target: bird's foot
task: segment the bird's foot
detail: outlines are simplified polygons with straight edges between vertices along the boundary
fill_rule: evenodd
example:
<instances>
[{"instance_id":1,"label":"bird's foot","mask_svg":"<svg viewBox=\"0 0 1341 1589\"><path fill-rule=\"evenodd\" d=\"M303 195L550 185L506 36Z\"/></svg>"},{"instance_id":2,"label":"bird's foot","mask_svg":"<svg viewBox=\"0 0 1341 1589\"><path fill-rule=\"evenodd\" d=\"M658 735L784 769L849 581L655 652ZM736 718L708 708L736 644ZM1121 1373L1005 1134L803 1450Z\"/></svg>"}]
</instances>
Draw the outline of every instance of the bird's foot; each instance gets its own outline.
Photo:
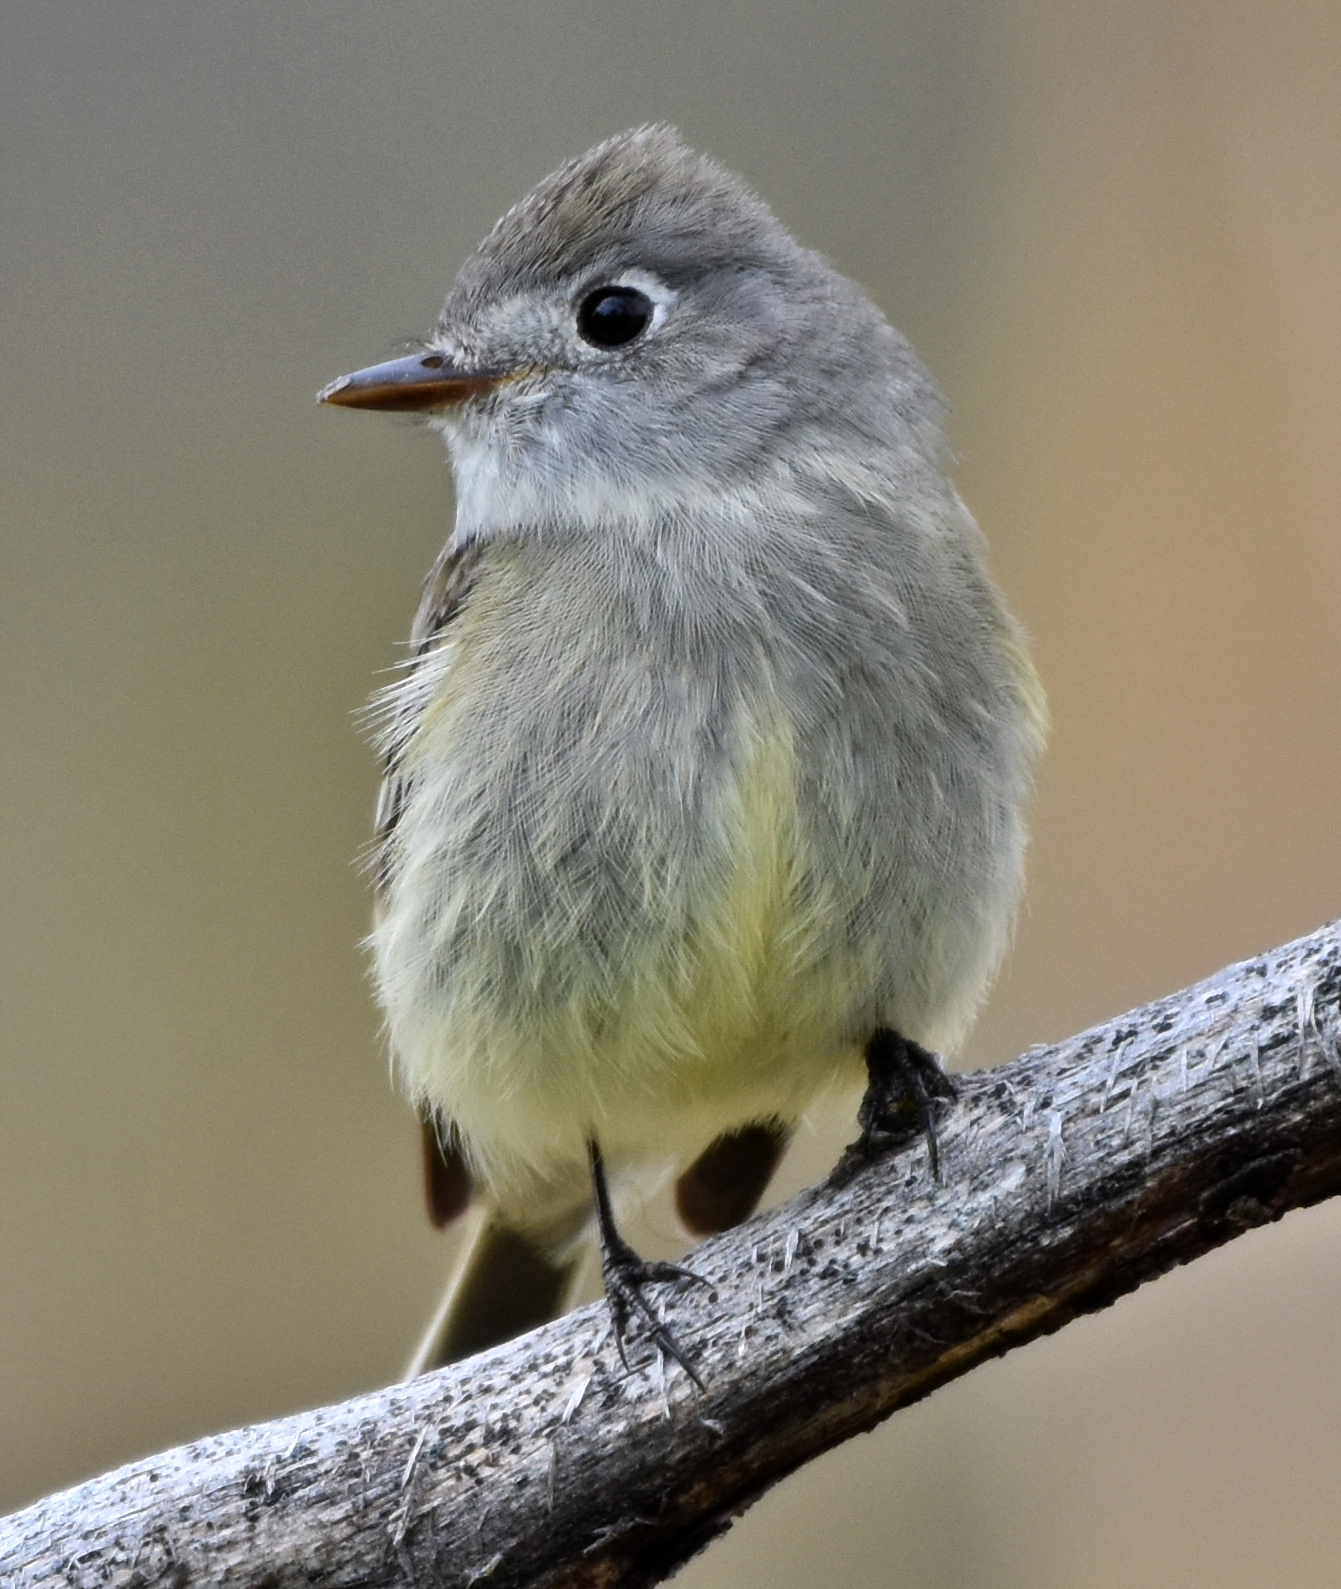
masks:
<instances>
[{"instance_id":1,"label":"bird's foot","mask_svg":"<svg viewBox=\"0 0 1341 1589\"><path fill-rule=\"evenodd\" d=\"M902 1144L918 1134L926 1139L933 1177L941 1179L936 1128L939 1112L958 1098L958 1089L936 1055L890 1029L881 1029L870 1040L865 1051L869 1082L857 1115L861 1132L858 1147L867 1159L886 1148Z\"/></svg>"},{"instance_id":2,"label":"bird's foot","mask_svg":"<svg viewBox=\"0 0 1341 1589\"><path fill-rule=\"evenodd\" d=\"M706 1387L675 1338L642 1292L645 1285L688 1281L707 1285L702 1276L673 1263L644 1260L623 1238L616 1227L601 1150L594 1137L588 1144L602 1258L602 1272L617 1348L626 1372L630 1367L625 1346L627 1327L635 1313L642 1316L654 1345L677 1362L701 1392Z\"/></svg>"},{"instance_id":3,"label":"bird's foot","mask_svg":"<svg viewBox=\"0 0 1341 1589\"><path fill-rule=\"evenodd\" d=\"M701 1276L679 1265L667 1262L645 1260L617 1234L602 1241L602 1273L616 1343L624 1369L629 1370L626 1341L628 1327L634 1315L640 1315L654 1344L668 1356L674 1359L701 1391L705 1389L703 1382L673 1334L649 1302L642 1289L647 1285L688 1281L699 1284L707 1283Z\"/></svg>"}]
</instances>

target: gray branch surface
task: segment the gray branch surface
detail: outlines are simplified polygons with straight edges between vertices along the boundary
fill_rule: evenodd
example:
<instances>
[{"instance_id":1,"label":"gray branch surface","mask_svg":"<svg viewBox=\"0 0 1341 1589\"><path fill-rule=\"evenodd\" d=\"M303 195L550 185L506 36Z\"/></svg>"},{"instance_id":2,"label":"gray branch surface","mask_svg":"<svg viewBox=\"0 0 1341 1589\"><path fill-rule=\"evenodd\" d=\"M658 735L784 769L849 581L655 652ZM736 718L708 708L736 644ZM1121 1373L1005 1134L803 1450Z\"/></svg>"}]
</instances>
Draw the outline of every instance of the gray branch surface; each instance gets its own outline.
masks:
<instances>
[{"instance_id":1,"label":"gray branch surface","mask_svg":"<svg viewBox=\"0 0 1341 1589\"><path fill-rule=\"evenodd\" d=\"M1341 921L1065 1042L961 1079L961 1098L941 1124L942 1181L934 1182L923 1142L868 1163L850 1154L828 1182L697 1250L692 1263L710 1286L688 1286L667 1298L667 1321L693 1354L707 1392L634 1341L632 1373L623 1373L601 1303L452 1368L329 1408L206 1439L128 1466L0 1520L0 1586L248 1586L649 1585L666 1577L784 1474L981 1362L1056 1328L1257 1225L1341 1191Z\"/></svg>"}]
</instances>

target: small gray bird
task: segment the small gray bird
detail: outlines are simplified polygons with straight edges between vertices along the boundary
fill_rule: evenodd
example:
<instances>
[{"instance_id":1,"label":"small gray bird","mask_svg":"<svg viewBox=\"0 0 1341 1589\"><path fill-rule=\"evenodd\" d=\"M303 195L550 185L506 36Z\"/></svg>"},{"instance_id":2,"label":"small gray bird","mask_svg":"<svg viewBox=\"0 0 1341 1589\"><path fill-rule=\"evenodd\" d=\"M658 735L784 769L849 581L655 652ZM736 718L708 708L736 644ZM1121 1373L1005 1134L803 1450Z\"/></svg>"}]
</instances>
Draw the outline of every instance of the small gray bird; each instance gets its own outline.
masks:
<instances>
[{"instance_id":1,"label":"small gray bird","mask_svg":"<svg viewBox=\"0 0 1341 1589\"><path fill-rule=\"evenodd\" d=\"M560 1309L594 1199L606 1287L620 1345L635 1312L655 1343L694 1369L644 1292L687 1271L642 1261L618 1234L607 1186L677 1177L676 1207L693 1233L722 1230L752 1211L798 1118L821 1094L868 1085L858 1117L867 1146L925 1132L935 1170L935 1114L954 1093L933 1052L959 1040L1003 953L1021 886L1025 805L1043 730L1043 701L1019 631L985 569L980 533L946 476L940 400L924 369L859 288L793 239L745 185L660 125L617 136L558 169L500 220L462 269L423 351L336 380L321 399L342 406L423 412L446 439L456 480L456 527L427 581L412 631L412 658L376 704L385 774L377 816L378 913L371 946L397 1072L428 1124L431 1203L443 1223L477 1197L476 1233L412 1371L457 1358L541 1321Z\"/></svg>"}]
</instances>

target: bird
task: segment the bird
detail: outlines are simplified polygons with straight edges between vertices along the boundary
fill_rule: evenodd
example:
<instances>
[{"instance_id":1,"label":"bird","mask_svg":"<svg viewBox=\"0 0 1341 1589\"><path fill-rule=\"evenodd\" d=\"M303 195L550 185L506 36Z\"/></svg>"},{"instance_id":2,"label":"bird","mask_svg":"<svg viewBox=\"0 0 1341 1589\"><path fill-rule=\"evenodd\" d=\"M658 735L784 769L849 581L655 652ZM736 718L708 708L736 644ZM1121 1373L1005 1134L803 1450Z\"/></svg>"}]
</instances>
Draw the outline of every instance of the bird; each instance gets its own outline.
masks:
<instances>
[{"instance_id":1,"label":"bird","mask_svg":"<svg viewBox=\"0 0 1341 1589\"><path fill-rule=\"evenodd\" d=\"M670 1181L688 1234L710 1235L752 1213L798 1120L822 1097L860 1092L861 1144L870 1152L923 1135L936 1173L936 1122L956 1093L939 1056L959 1043L1005 952L1022 887L1027 808L1045 728L1045 704L1023 632L987 570L984 539L949 478L943 399L910 347L861 288L796 240L745 182L659 123L613 136L556 169L499 220L460 269L431 334L408 354L340 377L318 395L334 406L418 414L445 439L455 482L455 525L424 585L405 661L371 707L383 774L374 830L376 909L369 951L395 1069L423 1121L430 1208L441 1225L470 1211L474 1233L410 1371L417 1374L509 1338L563 1310L593 1221L619 1354L635 1327L699 1381L692 1357L651 1299L698 1277L679 1265L645 1262L619 1233L623 1197Z\"/></svg>"}]
</instances>

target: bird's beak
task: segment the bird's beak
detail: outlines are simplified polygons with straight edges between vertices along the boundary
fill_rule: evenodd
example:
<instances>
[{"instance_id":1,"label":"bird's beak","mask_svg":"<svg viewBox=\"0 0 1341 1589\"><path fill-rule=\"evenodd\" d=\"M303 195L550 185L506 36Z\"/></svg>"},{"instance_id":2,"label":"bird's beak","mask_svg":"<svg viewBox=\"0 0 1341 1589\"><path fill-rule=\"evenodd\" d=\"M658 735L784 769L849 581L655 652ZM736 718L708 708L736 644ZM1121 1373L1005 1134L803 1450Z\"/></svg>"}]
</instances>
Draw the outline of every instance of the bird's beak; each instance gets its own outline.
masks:
<instances>
[{"instance_id":1,"label":"bird's beak","mask_svg":"<svg viewBox=\"0 0 1341 1589\"><path fill-rule=\"evenodd\" d=\"M453 365L444 354L429 351L385 362L339 377L318 393L318 401L340 406L391 411L436 411L493 389L504 377L499 373L467 371Z\"/></svg>"}]
</instances>

